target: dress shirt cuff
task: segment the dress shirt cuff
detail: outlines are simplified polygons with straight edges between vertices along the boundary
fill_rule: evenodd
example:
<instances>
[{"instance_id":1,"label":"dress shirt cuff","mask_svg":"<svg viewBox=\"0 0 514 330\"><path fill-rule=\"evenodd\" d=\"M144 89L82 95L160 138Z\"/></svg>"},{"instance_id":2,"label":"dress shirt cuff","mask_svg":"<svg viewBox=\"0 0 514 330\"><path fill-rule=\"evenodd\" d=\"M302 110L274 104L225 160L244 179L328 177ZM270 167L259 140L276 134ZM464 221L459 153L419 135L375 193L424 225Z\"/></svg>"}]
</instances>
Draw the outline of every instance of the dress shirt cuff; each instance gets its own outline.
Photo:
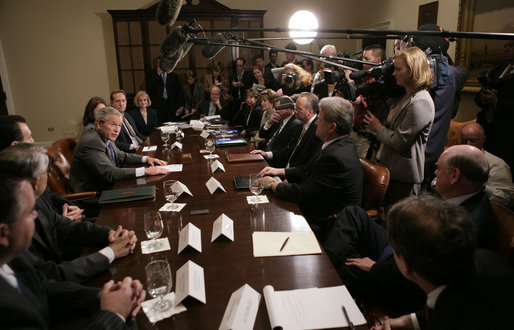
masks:
<instances>
[{"instance_id":1,"label":"dress shirt cuff","mask_svg":"<svg viewBox=\"0 0 514 330\"><path fill-rule=\"evenodd\" d=\"M273 159L273 152L269 151L265 152L266 154L265 158L269 160Z\"/></svg>"},{"instance_id":2,"label":"dress shirt cuff","mask_svg":"<svg viewBox=\"0 0 514 330\"><path fill-rule=\"evenodd\" d=\"M136 177L141 177L145 175L145 167L138 167L140 168L136 168L135 175L136 173Z\"/></svg>"},{"instance_id":3,"label":"dress shirt cuff","mask_svg":"<svg viewBox=\"0 0 514 330\"><path fill-rule=\"evenodd\" d=\"M263 127L265 129L263 130L268 130L271 126L272 125L268 124L268 121L266 121Z\"/></svg>"},{"instance_id":4,"label":"dress shirt cuff","mask_svg":"<svg viewBox=\"0 0 514 330\"><path fill-rule=\"evenodd\" d=\"M99 253L103 255L108 258L110 264L111 263L114 261L115 257L115 255L113 250L111 247L107 246L99 251Z\"/></svg>"},{"instance_id":5,"label":"dress shirt cuff","mask_svg":"<svg viewBox=\"0 0 514 330\"><path fill-rule=\"evenodd\" d=\"M413 326L413 329L415 330L419 330L421 329L416 315L415 313L411 313L410 315Z\"/></svg>"},{"instance_id":6,"label":"dress shirt cuff","mask_svg":"<svg viewBox=\"0 0 514 330\"><path fill-rule=\"evenodd\" d=\"M131 144L129 148L131 150L135 150L135 149L137 145L133 144Z\"/></svg>"},{"instance_id":7,"label":"dress shirt cuff","mask_svg":"<svg viewBox=\"0 0 514 330\"><path fill-rule=\"evenodd\" d=\"M147 160L148 156L143 156L141 162L142 164L146 164L147 162Z\"/></svg>"}]
</instances>

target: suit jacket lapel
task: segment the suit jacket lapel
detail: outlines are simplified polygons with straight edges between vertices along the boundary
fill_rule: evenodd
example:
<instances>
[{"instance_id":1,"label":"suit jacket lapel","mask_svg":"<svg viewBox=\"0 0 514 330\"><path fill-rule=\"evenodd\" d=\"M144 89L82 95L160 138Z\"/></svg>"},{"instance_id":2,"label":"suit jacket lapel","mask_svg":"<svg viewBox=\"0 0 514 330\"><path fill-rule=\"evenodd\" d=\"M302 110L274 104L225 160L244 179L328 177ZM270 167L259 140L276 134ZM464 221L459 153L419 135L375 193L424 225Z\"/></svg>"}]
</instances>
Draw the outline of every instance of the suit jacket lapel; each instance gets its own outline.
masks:
<instances>
[{"instance_id":1,"label":"suit jacket lapel","mask_svg":"<svg viewBox=\"0 0 514 330\"><path fill-rule=\"evenodd\" d=\"M405 111L407 105L411 102L412 96L408 96L403 102L399 104L399 108L398 109L391 119L390 125L390 129L391 128L395 127L395 123L399 116L403 111Z\"/></svg>"}]
</instances>

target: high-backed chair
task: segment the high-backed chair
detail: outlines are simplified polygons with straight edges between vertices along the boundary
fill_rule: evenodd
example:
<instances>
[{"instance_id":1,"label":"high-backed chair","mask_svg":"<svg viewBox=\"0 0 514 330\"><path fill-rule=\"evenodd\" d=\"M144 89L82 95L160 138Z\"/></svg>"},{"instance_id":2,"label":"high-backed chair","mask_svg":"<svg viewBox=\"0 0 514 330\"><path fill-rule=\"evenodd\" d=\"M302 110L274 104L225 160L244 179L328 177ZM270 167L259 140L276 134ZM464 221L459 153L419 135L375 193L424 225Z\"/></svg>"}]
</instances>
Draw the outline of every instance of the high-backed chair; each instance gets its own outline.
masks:
<instances>
[{"instance_id":1,"label":"high-backed chair","mask_svg":"<svg viewBox=\"0 0 514 330\"><path fill-rule=\"evenodd\" d=\"M68 168L72 160L73 151L78 141L74 138L63 138L58 140L57 140L51 145L56 148L61 152L68 162Z\"/></svg>"},{"instance_id":2,"label":"high-backed chair","mask_svg":"<svg viewBox=\"0 0 514 330\"><path fill-rule=\"evenodd\" d=\"M447 136L445 146L445 148L447 148L454 145L458 145L462 143L461 140L461 132L462 128L468 124L476 122L476 118L472 120L463 122L459 122L452 120L451 119L450 125Z\"/></svg>"},{"instance_id":3,"label":"high-backed chair","mask_svg":"<svg viewBox=\"0 0 514 330\"><path fill-rule=\"evenodd\" d=\"M360 161L363 172L363 192L362 207L368 214L370 216L374 218L378 216L380 208L384 199L388 187L390 176L389 170L386 167L368 159L360 158Z\"/></svg>"},{"instance_id":4,"label":"high-backed chair","mask_svg":"<svg viewBox=\"0 0 514 330\"><path fill-rule=\"evenodd\" d=\"M512 262L514 262L514 212L513 212L504 206L500 204L495 202L491 202L491 204L497 225L498 225L499 237L499 242L498 253L507 258Z\"/></svg>"},{"instance_id":5,"label":"high-backed chair","mask_svg":"<svg viewBox=\"0 0 514 330\"><path fill-rule=\"evenodd\" d=\"M49 168L52 170L49 172L47 184L50 189L55 192L70 200L75 200L88 198L96 196L96 192L85 192L69 194L67 190L70 168L70 163L62 153L56 147L50 146L47 149L46 155L47 154L49 158Z\"/></svg>"}]
</instances>

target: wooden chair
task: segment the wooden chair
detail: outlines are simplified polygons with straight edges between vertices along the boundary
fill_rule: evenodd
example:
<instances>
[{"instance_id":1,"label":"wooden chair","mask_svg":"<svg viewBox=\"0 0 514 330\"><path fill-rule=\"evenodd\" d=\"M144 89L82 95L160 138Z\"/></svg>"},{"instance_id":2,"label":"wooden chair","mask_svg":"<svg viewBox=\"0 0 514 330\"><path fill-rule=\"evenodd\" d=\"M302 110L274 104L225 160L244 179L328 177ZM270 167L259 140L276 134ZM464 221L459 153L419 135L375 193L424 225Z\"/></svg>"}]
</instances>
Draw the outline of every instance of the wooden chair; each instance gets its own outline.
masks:
<instances>
[{"instance_id":1,"label":"wooden chair","mask_svg":"<svg viewBox=\"0 0 514 330\"><path fill-rule=\"evenodd\" d=\"M66 159L68 163L68 168L72 160L73 151L78 141L74 138L63 138L54 142L52 145L54 147L61 152Z\"/></svg>"},{"instance_id":2,"label":"wooden chair","mask_svg":"<svg viewBox=\"0 0 514 330\"><path fill-rule=\"evenodd\" d=\"M389 170L386 167L368 159L360 158L360 162L363 170L363 190L362 207L371 217L376 218L378 215L388 187L390 176Z\"/></svg>"},{"instance_id":3,"label":"wooden chair","mask_svg":"<svg viewBox=\"0 0 514 330\"><path fill-rule=\"evenodd\" d=\"M462 128L468 124L476 122L476 119L464 122L459 122L452 120L451 121L447 136L445 145L445 149L449 147L454 145L458 145L462 143L461 138L461 132Z\"/></svg>"},{"instance_id":4,"label":"wooden chair","mask_svg":"<svg viewBox=\"0 0 514 330\"><path fill-rule=\"evenodd\" d=\"M71 200L76 200L88 198L96 196L96 192L67 193L67 190L69 178L70 167L70 163L62 153L56 147L50 146L47 149L46 155L47 154L49 158L49 164L50 172L48 176L48 187L53 191L61 195L65 198Z\"/></svg>"},{"instance_id":5,"label":"wooden chair","mask_svg":"<svg viewBox=\"0 0 514 330\"><path fill-rule=\"evenodd\" d=\"M492 209L498 226L499 236L499 242L498 253L503 256L509 259L512 265L514 261L514 212L513 212L504 206L500 204L495 202L491 202Z\"/></svg>"}]
</instances>

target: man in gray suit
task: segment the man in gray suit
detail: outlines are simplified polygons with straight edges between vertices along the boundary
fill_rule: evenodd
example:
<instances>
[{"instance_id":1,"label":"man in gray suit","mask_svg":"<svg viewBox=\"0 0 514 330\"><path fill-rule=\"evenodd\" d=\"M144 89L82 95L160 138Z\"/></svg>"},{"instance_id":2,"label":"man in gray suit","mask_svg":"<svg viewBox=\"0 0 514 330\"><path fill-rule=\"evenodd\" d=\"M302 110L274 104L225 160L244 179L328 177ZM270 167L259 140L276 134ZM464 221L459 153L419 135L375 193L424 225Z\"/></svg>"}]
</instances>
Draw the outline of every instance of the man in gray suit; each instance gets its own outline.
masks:
<instances>
[{"instance_id":1,"label":"man in gray suit","mask_svg":"<svg viewBox=\"0 0 514 330\"><path fill-rule=\"evenodd\" d=\"M166 165L167 162L151 157L127 153L122 151L117 148L114 142L119 134L122 124L122 114L114 108L108 106L98 110L96 117L96 129L90 129L83 134L74 150L70 172L69 188L71 192L96 191L101 191L111 189L116 181L121 179L132 178L148 175L157 175L170 173L166 168L153 165ZM120 167L126 164L146 164L152 165L150 167L126 168Z\"/></svg>"}]
</instances>

